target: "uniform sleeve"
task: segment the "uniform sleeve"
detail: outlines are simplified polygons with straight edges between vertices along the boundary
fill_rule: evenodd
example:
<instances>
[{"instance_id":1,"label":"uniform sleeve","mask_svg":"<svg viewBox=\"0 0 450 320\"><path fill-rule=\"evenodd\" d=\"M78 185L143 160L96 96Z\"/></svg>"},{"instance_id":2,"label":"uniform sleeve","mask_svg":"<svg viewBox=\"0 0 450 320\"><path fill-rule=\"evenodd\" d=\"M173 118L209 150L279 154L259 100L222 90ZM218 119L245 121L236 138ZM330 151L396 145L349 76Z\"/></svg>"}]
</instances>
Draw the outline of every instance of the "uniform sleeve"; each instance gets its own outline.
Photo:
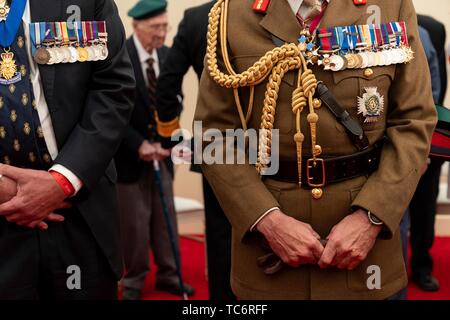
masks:
<instances>
[{"instance_id":1,"label":"uniform sleeve","mask_svg":"<svg viewBox=\"0 0 450 320\"><path fill-rule=\"evenodd\" d=\"M89 88L85 101L84 112L78 123L74 128L69 138L60 151L54 163L65 167L80 179L85 187L89 190L93 189L104 174L112 160L120 144L133 109L133 103L135 88L135 81L132 66L125 45L125 32L114 1L110 0L96 2L96 12L95 19L100 21L105 19L109 35L108 44L109 56L105 61L97 62L93 65Z\"/></svg>"},{"instance_id":2,"label":"uniform sleeve","mask_svg":"<svg viewBox=\"0 0 450 320\"><path fill-rule=\"evenodd\" d=\"M236 234L243 240L252 227L265 212L280 205L264 185L254 166L249 164L213 164L209 165L203 164L201 169L209 182ZM210 129L219 129L222 133L227 129L234 129L241 128L240 122L232 90L221 87L211 78L206 67L201 79L198 103L195 116L195 121L201 121L204 131ZM223 62L219 56L220 69L224 70Z\"/></svg>"},{"instance_id":3,"label":"uniform sleeve","mask_svg":"<svg viewBox=\"0 0 450 320\"><path fill-rule=\"evenodd\" d=\"M384 222L389 232L390 238L396 232L406 209L416 189L428 156L432 133L435 127L437 119L432 95L430 75L426 57L419 37L415 10L411 0L403 0L400 15L400 21L405 21L408 29L410 45L415 53L415 59L410 63L397 66L395 78L389 92L390 101L386 132L387 139L382 152L379 169L370 177L353 203L353 207L360 207L370 211Z\"/></svg>"}]
</instances>

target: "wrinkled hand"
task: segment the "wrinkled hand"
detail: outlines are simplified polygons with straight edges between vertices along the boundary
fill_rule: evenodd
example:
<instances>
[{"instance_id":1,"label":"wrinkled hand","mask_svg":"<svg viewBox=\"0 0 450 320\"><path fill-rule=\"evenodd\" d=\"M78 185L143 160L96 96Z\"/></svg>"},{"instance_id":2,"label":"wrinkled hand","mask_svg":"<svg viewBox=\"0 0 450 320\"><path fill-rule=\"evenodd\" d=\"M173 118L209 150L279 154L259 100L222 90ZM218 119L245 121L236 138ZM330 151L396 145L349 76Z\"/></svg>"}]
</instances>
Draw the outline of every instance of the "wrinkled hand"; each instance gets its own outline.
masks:
<instances>
[{"instance_id":1,"label":"wrinkled hand","mask_svg":"<svg viewBox=\"0 0 450 320\"><path fill-rule=\"evenodd\" d=\"M307 264L317 264L323 252L324 248L320 241L320 237L312 228L309 224L306 224L284 214L279 209L272 212L259 222L255 228L264 235L274 253L286 264L294 268Z\"/></svg>"},{"instance_id":2,"label":"wrinkled hand","mask_svg":"<svg viewBox=\"0 0 450 320\"><path fill-rule=\"evenodd\" d=\"M0 174L9 179L14 181L17 185L17 194L8 201L0 205L0 216L4 216L6 220L21 226L32 228L48 229L48 225L43 221L64 222L64 217L53 212L58 209L71 208L70 204L64 201L66 197L63 191L51 175L51 174L45 171L22 169L6 165L0 165Z\"/></svg>"},{"instance_id":3,"label":"wrinkled hand","mask_svg":"<svg viewBox=\"0 0 450 320\"><path fill-rule=\"evenodd\" d=\"M167 150L163 149L160 143L150 143L149 141L145 140L144 141L138 151L140 159L143 161L147 162L151 162L155 160L161 161L170 156L170 150Z\"/></svg>"},{"instance_id":4,"label":"wrinkled hand","mask_svg":"<svg viewBox=\"0 0 450 320\"><path fill-rule=\"evenodd\" d=\"M4 176L0 178L0 204L7 202L13 198L17 193L17 185L15 181L5 176Z\"/></svg>"},{"instance_id":5,"label":"wrinkled hand","mask_svg":"<svg viewBox=\"0 0 450 320\"><path fill-rule=\"evenodd\" d=\"M326 268L333 266L342 269L353 270L363 261L364 261L374 245L382 227L373 225L369 220L366 211L359 210L345 218L331 230L330 234L327 238L328 241L319 263L320 268Z\"/></svg>"}]
</instances>

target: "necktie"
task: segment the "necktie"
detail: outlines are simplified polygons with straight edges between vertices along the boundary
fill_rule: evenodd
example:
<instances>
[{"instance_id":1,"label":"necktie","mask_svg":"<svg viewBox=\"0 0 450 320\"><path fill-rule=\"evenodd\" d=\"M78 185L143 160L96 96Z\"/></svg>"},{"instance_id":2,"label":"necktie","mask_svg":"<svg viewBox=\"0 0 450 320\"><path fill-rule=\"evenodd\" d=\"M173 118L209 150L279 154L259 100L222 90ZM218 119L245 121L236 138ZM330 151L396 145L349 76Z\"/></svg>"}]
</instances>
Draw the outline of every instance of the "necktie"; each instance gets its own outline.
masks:
<instances>
[{"instance_id":1,"label":"necktie","mask_svg":"<svg viewBox=\"0 0 450 320\"><path fill-rule=\"evenodd\" d=\"M151 106L149 106L153 109L154 109L156 105L156 95L157 79L154 67L155 60L153 58L149 58L147 61L148 67L146 71L147 75L148 83L148 92Z\"/></svg>"},{"instance_id":2,"label":"necktie","mask_svg":"<svg viewBox=\"0 0 450 320\"><path fill-rule=\"evenodd\" d=\"M303 0L303 1L297 13L297 18L303 28L310 26L313 20L322 13L323 9L323 5L324 7L326 5L326 1L320 0Z\"/></svg>"}]
</instances>

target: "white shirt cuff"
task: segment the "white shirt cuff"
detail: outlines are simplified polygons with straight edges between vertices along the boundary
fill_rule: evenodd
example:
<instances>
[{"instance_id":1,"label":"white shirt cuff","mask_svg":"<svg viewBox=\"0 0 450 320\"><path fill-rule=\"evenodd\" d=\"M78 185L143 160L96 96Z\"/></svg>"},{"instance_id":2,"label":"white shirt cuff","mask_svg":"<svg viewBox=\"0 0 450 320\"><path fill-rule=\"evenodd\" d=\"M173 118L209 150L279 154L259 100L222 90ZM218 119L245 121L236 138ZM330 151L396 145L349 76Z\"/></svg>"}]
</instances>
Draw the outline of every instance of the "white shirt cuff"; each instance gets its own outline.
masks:
<instances>
[{"instance_id":1,"label":"white shirt cuff","mask_svg":"<svg viewBox=\"0 0 450 320\"><path fill-rule=\"evenodd\" d=\"M74 195L75 195L80 191L83 186L83 184L81 180L71 171L63 166L58 164L57 164L53 166L52 166L49 171L54 171L59 173L63 175L72 185L75 191Z\"/></svg>"},{"instance_id":2,"label":"white shirt cuff","mask_svg":"<svg viewBox=\"0 0 450 320\"><path fill-rule=\"evenodd\" d=\"M261 220L264 219L267 215L276 210L280 210L279 209L278 207L273 207L275 208L272 208L267 211L254 223L250 229L250 232L253 232L256 227Z\"/></svg>"}]
</instances>

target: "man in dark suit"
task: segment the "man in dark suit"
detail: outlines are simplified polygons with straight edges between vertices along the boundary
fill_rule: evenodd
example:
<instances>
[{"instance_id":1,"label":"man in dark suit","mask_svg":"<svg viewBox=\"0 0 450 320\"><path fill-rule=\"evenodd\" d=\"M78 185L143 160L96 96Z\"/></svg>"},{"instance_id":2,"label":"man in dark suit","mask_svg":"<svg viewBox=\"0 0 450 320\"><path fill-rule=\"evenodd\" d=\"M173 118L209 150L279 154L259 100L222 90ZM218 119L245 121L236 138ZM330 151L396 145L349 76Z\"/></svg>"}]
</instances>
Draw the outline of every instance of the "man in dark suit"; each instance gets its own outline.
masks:
<instances>
[{"instance_id":1,"label":"man in dark suit","mask_svg":"<svg viewBox=\"0 0 450 320\"><path fill-rule=\"evenodd\" d=\"M129 12L129 16L133 18L134 35L127 40L127 47L134 69L137 82L135 108L123 142L115 158L117 165L119 177L118 194L123 232L125 267L127 272L123 280L124 299L133 300L140 299L144 281L149 270L149 243L152 249L158 269L156 283L156 288L178 295L182 295L177 276L176 264L171 248L171 244L164 218L160 195L156 183L153 161L157 159L160 163L164 193L169 209L173 226L177 226L173 197L172 183L173 175L169 158L170 152L162 148L157 134L154 115L156 103L156 86L160 68L166 57L168 49L164 44L168 27L168 20L166 10L167 4L166 0L141 0ZM184 288L190 296L194 293L193 288L185 283ZM176 238L179 235L174 229Z\"/></svg>"},{"instance_id":2,"label":"man in dark suit","mask_svg":"<svg viewBox=\"0 0 450 320\"><path fill-rule=\"evenodd\" d=\"M439 284L437 279L432 276L433 261L429 251L433 245L435 234L434 230L437 207L437 199L439 192L439 182L443 160L431 158L427 170L420 181L416 192L410 204L411 226L410 238L412 253L411 261L412 279L422 290L429 291L435 291L439 290ZM438 99L435 102L442 105L444 100L447 87L446 55L445 48L446 37L445 26L431 17L418 15L419 25L427 30L437 54L439 63L441 87Z\"/></svg>"},{"instance_id":3,"label":"man in dark suit","mask_svg":"<svg viewBox=\"0 0 450 320\"><path fill-rule=\"evenodd\" d=\"M0 299L113 299L117 297L117 282L123 270L119 241L119 222L115 190L116 171L112 160L123 136L123 132L131 114L135 82L129 58L125 46L125 33L113 0L28 0L14 0L10 8L8 26L0 35L0 50L10 54L2 57L0 95L0 163L0 282ZM49 60L36 59L41 64L36 64L32 56L32 39L36 39L29 27L31 22L47 22L56 25L68 20L67 8L74 5L81 9L81 21L106 21L109 55L101 61L46 64ZM12 80L5 64L11 53L21 76L16 74ZM70 50L68 42L62 51ZM89 45L79 49L84 52ZM79 55L79 61L86 60Z\"/></svg>"},{"instance_id":4,"label":"man in dark suit","mask_svg":"<svg viewBox=\"0 0 450 320\"><path fill-rule=\"evenodd\" d=\"M163 141L163 146L169 148L173 146L170 137L174 129L178 128L178 117L180 113L178 99L178 94L181 90L183 79L191 66L200 80L203 71L206 48L206 37L208 22L208 14L214 4L214 0L203 5L186 10L184 17L181 23L173 45L168 54L159 77L157 93L157 110L160 123L173 124L164 129L161 135L166 137ZM204 198L207 244L208 275L210 300L234 300L235 296L232 292L230 284L231 258L231 226L221 208L207 180L203 178L203 192ZM201 172L199 167L193 166L193 171Z\"/></svg>"}]
</instances>

